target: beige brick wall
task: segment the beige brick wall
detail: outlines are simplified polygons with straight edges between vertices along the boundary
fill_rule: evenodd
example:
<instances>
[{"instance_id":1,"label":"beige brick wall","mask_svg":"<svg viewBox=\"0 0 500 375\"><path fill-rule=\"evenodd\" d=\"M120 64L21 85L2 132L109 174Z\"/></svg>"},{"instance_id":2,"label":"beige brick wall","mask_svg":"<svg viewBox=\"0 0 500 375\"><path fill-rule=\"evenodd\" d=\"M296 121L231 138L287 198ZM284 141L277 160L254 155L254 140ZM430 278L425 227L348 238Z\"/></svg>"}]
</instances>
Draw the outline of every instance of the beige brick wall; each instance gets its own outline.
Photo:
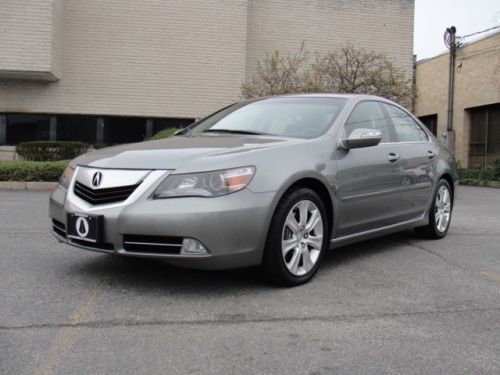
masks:
<instances>
[{"instance_id":1,"label":"beige brick wall","mask_svg":"<svg viewBox=\"0 0 500 375\"><path fill-rule=\"evenodd\" d=\"M34 112L186 117L199 117L238 97L244 73L247 4L245 0L84 0L63 0L61 59L61 79L54 83L0 81L0 112Z\"/></svg>"},{"instance_id":2,"label":"beige brick wall","mask_svg":"<svg viewBox=\"0 0 500 375\"><path fill-rule=\"evenodd\" d=\"M396 65L404 69L410 78L412 77L413 57L413 34L414 0L366 0L350 1L334 0L254 0L249 3L246 68L247 79L253 74L257 60L265 56L266 52L277 50L292 53L298 51L303 40L307 51L323 53L332 50L349 42L357 48L362 48L386 54Z\"/></svg>"},{"instance_id":3,"label":"beige brick wall","mask_svg":"<svg viewBox=\"0 0 500 375\"><path fill-rule=\"evenodd\" d=\"M500 32L493 35L472 43L464 45L457 50L456 59L455 89L454 100L453 127L455 131L455 155L462 165L467 165L468 160L469 128L469 119L467 109L490 104L500 103ZM417 96L415 102L415 115L422 116L434 114L438 114L438 136L442 137L442 133L447 130L448 73L449 55L443 54L431 59L425 60L416 64L416 76Z\"/></svg>"},{"instance_id":4,"label":"beige brick wall","mask_svg":"<svg viewBox=\"0 0 500 375\"><path fill-rule=\"evenodd\" d=\"M68 113L81 114L175 117L199 117L240 98L240 88L243 81L252 74L257 60L271 50L296 51L304 40L309 50L323 52L346 42L387 54L411 76L412 66L413 0L363 0L352 2L340 0L86 0L52 0L53 14L58 14L51 38L54 48L53 56L59 56L60 65L53 63L59 72L60 80L54 83L0 80L0 112ZM16 0L0 0L0 4L9 3L23 3ZM20 9L28 15L36 10ZM31 28L21 32L31 33Z\"/></svg>"},{"instance_id":5,"label":"beige brick wall","mask_svg":"<svg viewBox=\"0 0 500 375\"><path fill-rule=\"evenodd\" d=\"M59 72L58 49L58 36L59 21L57 17L61 9L61 0L0 0L0 78L35 78L45 80L56 80Z\"/></svg>"}]
</instances>

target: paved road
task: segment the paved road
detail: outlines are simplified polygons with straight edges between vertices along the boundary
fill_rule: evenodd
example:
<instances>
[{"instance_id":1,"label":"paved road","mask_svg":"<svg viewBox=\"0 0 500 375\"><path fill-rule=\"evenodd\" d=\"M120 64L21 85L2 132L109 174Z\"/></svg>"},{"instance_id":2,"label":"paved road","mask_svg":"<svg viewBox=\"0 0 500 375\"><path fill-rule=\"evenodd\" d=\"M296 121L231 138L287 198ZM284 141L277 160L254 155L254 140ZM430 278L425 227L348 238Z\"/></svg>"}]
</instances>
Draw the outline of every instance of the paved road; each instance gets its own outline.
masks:
<instances>
[{"instance_id":1,"label":"paved road","mask_svg":"<svg viewBox=\"0 0 500 375\"><path fill-rule=\"evenodd\" d=\"M381 373L448 373L459 374L500 373L500 190L461 187L451 229L447 238L440 241L423 241L408 232L343 248L331 253L315 279L307 285L291 289L271 287L255 279L251 271L207 272L177 269L159 262L114 257L61 246L51 237L46 213L48 192L0 192L0 374L93 374L116 373L124 374L185 373L201 374L256 373L317 374L346 373L368 374Z\"/></svg>"}]
</instances>

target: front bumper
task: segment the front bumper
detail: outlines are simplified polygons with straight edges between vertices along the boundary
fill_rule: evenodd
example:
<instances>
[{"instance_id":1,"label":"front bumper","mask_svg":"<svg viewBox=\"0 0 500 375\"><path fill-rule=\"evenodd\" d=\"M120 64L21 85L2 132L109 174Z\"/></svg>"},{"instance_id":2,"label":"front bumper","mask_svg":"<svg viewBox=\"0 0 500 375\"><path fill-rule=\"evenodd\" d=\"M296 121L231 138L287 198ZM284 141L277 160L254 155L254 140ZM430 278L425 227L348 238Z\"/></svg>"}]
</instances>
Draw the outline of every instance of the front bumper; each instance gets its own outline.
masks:
<instances>
[{"instance_id":1,"label":"front bumper","mask_svg":"<svg viewBox=\"0 0 500 375\"><path fill-rule=\"evenodd\" d=\"M67 192L61 185L50 196L49 215L53 222L53 234L61 242L84 249L120 255L163 259L169 263L179 266L203 269L225 269L251 266L260 264L265 243L270 215L270 209L274 193L254 193L247 189L218 198L202 198L194 197L159 199L155 200L148 198L157 184L153 185L131 204L94 206L90 209L71 193L72 184ZM124 249L124 235L147 236L164 236L196 239L209 251L206 255L190 254L173 254L158 252L132 251ZM67 213L78 213L104 216L103 242L97 245L67 238L64 233L67 223Z\"/></svg>"}]
</instances>

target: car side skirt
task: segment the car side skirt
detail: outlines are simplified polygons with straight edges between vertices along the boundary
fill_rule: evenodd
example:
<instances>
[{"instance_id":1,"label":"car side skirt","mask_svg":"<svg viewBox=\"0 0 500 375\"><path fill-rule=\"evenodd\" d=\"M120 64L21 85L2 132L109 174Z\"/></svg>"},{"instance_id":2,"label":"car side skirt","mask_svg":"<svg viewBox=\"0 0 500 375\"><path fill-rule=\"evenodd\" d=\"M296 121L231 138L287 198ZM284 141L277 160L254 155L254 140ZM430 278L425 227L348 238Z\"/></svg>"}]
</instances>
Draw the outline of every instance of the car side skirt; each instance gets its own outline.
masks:
<instances>
[{"instance_id":1,"label":"car side skirt","mask_svg":"<svg viewBox=\"0 0 500 375\"><path fill-rule=\"evenodd\" d=\"M407 221L395 224L362 232L350 235L331 239L330 244L330 249L338 248L344 246L354 243L378 237L421 226L427 225L429 220L428 216L427 211L421 217Z\"/></svg>"}]
</instances>

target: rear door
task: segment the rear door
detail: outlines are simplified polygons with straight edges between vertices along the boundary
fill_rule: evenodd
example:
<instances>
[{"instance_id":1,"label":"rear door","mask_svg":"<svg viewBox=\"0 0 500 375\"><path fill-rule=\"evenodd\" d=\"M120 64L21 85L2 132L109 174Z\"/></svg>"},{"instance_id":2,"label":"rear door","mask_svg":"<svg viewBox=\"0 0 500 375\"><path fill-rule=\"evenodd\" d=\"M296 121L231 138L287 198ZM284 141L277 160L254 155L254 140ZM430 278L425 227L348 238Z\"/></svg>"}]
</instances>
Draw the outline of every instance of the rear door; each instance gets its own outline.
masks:
<instances>
[{"instance_id":1,"label":"rear door","mask_svg":"<svg viewBox=\"0 0 500 375\"><path fill-rule=\"evenodd\" d=\"M376 101L362 101L355 107L344 125L341 137L347 137L354 129L363 128L371 128L381 130L383 139L378 146L345 150L337 150L337 181L339 196L339 219L337 236L341 237L393 224L398 222L399 204L399 190L401 183L401 166L393 143L394 133L389 124L380 103Z\"/></svg>"},{"instance_id":2,"label":"rear door","mask_svg":"<svg viewBox=\"0 0 500 375\"><path fill-rule=\"evenodd\" d=\"M401 183L401 190L398 216L403 220L411 220L423 215L431 197L433 184L435 180L435 170L433 161L438 151L436 145L432 142L427 134L413 118L409 113L391 104L383 103L382 105L390 123L394 129L396 137L396 141L393 145L393 150L399 157L402 176Z\"/></svg>"}]
</instances>

